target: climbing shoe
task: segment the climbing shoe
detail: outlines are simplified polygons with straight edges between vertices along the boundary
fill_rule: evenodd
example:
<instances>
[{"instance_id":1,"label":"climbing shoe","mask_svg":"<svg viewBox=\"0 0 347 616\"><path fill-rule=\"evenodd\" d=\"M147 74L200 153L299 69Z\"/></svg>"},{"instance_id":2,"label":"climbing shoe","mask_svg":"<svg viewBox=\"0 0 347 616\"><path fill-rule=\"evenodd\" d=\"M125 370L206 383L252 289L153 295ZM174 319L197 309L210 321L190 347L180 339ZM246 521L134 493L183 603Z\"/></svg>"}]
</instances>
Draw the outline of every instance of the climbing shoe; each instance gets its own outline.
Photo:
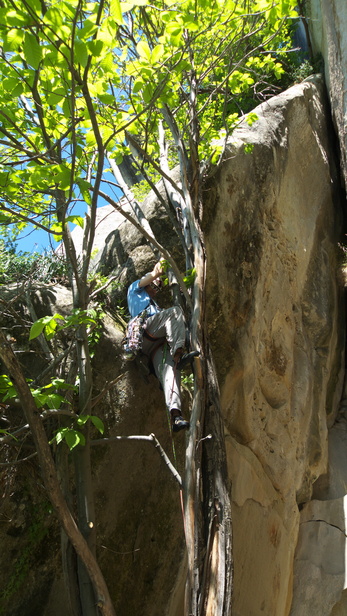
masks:
<instances>
[{"instance_id":1,"label":"climbing shoe","mask_svg":"<svg viewBox=\"0 0 347 616\"><path fill-rule=\"evenodd\" d=\"M178 415L178 416L173 417L172 426L172 431L174 432L178 432L184 429L188 430L190 426L189 422L183 419L183 417Z\"/></svg>"},{"instance_id":2,"label":"climbing shoe","mask_svg":"<svg viewBox=\"0 0 347 616\"><path fill-rule=\"evenodd\" d=\"M177 361L176 368L181 371L184 367L192 362L194 358L200 355L199 351L193 351L182 355L178 362Z\"/></svg>"}]
</instances>

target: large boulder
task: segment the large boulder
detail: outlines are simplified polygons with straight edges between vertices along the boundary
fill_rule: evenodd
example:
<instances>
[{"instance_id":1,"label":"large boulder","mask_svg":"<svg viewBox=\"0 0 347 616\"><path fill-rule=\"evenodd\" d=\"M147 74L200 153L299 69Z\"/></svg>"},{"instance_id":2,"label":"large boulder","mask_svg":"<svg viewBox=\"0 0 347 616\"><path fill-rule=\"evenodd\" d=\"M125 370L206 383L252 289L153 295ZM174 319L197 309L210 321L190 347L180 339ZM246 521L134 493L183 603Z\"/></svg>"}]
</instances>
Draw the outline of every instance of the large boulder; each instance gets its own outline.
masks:
<instances>
[{"instance_id":1,"label":"large boulder","mask_svg":"<svg viewBox=\"0 0 347 616\"><path fill-rule=\"evenodd\" d=\"M232 490L235 577L234 582L234 612L237 616L267 614L288 615L292 600L292 576L299 525L299 507L311 499L314 481L328 469L328 428L335 420L343 382L344 325L341 308L341 294L337 282L337 246L341 222L339 182L323 85L320 80L311 79L257 107L258 121L250 128L246 123L236 131L220 172L205 189L205 227L208 261L208 324L219 378ZM244 143L254 144L251 155L244 152Z\"/></svg>"}]
</instances>

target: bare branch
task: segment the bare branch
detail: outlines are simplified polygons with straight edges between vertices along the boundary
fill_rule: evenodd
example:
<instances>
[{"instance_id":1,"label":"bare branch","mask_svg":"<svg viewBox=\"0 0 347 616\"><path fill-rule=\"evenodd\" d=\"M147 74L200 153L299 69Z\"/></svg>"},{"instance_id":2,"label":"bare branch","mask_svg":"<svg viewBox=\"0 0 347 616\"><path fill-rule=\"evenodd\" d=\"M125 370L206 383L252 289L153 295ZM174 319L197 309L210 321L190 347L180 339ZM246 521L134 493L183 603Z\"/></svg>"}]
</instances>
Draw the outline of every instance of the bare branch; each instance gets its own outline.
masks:
<instances>
[{"instance_id":1,"label":"bare branch","mask_svg":"<svg viewBox=\"0 0 347 616\"><path fill-rule=\"evenodd\" d=\"M15 217L19 219L34 225L35 226L42 229L46 232L53 235L62 235L62 232L57 231L53 231L44 225L38 222L34 219L29 217L30 216L25 216L16 211L8 207L2 202L0 208L0 209L9 213Z\"/></svg>"},{"instance_id":2,"label":"bare branch","mask_svg":"<svg viewBox=\"0 0 347 616\"><path fill-rule=\"evenodd\" d=\"M92 440L90 445L102 445L107 444L111 442L124 441L141 441L153 443L156 449L171 473L182 488L182 480L180 475L177 470L172 463L157 439L153 433L148 436L142 435L120 436L108 437L110 438Z\"/></svg>"}]
</instances>

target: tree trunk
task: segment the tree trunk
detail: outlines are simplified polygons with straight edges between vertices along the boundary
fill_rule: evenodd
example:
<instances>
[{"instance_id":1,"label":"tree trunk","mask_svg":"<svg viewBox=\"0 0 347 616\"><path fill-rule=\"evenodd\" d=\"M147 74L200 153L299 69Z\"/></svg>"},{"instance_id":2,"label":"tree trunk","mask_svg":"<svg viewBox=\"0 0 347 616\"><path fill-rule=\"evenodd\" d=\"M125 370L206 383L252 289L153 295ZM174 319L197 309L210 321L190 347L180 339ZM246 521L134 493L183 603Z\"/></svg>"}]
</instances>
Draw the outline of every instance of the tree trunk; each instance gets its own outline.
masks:
<instances>
[{"instance_id":1,"label":"tree trunk","mask_svg":"<svg viewBox=\"0 0 347 616\"><path fill-rule=\"evenodd\" d=\"M90 455L89 425L88 421L82 431L85 437L85 445L76 447L73 452L75 471L78 527L87 543L90 550L95 559L96 551L95 508ZM76 335L76 346L79 381L79 416L91 415L92 373L86 327L83 323L79 328ZM78 562L78 575L81 603L83 616L98 616L98 610L92 581L84 563L79 557ZM87 304L83 298L79 297L79 301L83 307Z\"/></svg>"},{"instance_id":2,"label":"tree trunk","mask_svg":"<svg viewBox=\"0 0 347 616\"><path fill-rule=\"evenodd\" d=\"M191 428L186 453L186 470L184 486L184 509L189 571L186 592L186 614L190 616L229 616L230 612L232 581L232 538L230 488L227 472L223 424L221 414L218 383L209 345L206 339L206 325L199 327L204 321L202 314L196 308L198 300L196 299L191 331L193 337L194 347L199 341L203 359L196 360L195 391L191 421Z\"/></svg>"},{"instance_id":3,"label":"tree trunk","mask_svg":"<svg viewBox=\"0 0 347 616\"><path fill-rule=\"evenodd\" d=\"M70 602L70 609L72 616L83 616L81 609L79 588L77 574L77 556L75 551L64 530L61 528L61 542L62 562L65 586ZM59 446L56 452L56 462L58 478L64 497L71 512L73 510L72 501L72 495L69 486L69 454L67 446Z\"/></svg>"}]
</instances>

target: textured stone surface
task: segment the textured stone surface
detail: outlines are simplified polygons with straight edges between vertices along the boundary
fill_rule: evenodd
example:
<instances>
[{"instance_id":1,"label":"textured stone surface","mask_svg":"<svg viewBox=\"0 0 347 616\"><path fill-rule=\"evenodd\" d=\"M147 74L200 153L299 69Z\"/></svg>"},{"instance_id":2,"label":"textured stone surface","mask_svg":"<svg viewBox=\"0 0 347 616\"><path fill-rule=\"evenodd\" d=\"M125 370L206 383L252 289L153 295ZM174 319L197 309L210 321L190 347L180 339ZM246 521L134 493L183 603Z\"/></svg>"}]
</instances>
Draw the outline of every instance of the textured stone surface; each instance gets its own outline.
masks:
<instances>
[{"instance_id":1,"label":"textured stone surface","mask_svg":"<svg viewBox=\"0 0 347 616\"><path fill-rule=\"evenodd\" d=\"M296 551L294 578L295 590L291 614L297 616L305 616L309 614L316 614L316 616L327 616L331 614L335 605L337 610L343 591L346 587L346 557L345 552L347 512L347 495L339 499L324 501L313 500L305 506L301 514L299 539Z\"/></svg>"},{"instance_id":2,"label":"textured stone surface","mask_svg":"<svg viewBox=\"0 0 347 616\"><path fill-rule=\"evenodd\" d=\"M310 30L314 53L322 54L324 61L324 71L330 99L333 117L335 123L340 145L341 161L345 183L347 187L347 133L346 126L347 104L347 8L345 0L310 0L306 5L308 13Z\"/></svg>"},{"instance_id":3,"label":"textured stone surface","mask_svg":"<svg viewBox=\"0 0 347 616\"><path fill-rule=\"evenodd\" d=\"M334 189L338 184L329 138L321 88L311 81L295 87L258 108L259 119L251 129L245 126L236 132L233 146L220 174L208 188L207 248L208 254L208 323L220 380L221 398L230 453L229 468L234 485L233 502L235 585L234 609L237 616L266 614L287 615L290 609L293 559L299 525L299 504L311 499L313 482L326 471L328 424L334 421L342 388L343 323L339 314L339 293L335 277L339 203L338 194ZM242 142L254 143L253 154L244 154Z\"/></svg>"}]
</instances>

